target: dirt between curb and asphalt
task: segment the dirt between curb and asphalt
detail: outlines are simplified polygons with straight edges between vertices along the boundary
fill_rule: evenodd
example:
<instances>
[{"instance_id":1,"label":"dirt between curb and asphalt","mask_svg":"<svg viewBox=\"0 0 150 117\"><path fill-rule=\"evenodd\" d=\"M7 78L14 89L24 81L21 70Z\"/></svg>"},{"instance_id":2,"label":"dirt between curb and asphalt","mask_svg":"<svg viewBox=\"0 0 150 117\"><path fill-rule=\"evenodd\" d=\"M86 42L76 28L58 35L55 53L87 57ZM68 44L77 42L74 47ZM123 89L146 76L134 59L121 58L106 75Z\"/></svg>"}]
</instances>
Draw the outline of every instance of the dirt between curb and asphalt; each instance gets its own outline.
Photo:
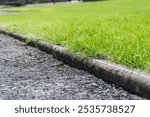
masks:
<instances>
[{"instance_id":1,"label":"dirt between curb and asphalt","mask_svg":"<svg viewBox=\"0 0 150 117\"><path fill-rule=\"evenodd\" d=\"M57 59L64 62L65 63L76 68L84 70L94 75L99 78L101 78L105 81L110 83L114 83L120 86L129 91L140 95L149 99L150 99L150 73L142 71L133 70L123 66L112 63L108 61L103 60L91 59L82 58L74 54L69 52L63 47L56 45L50 44L46 42L38 40L38 41L33 40L29 42L28 45L35 47L49 54L51 54ZM26 42L28 38L24 35L16 33L10 32L4 30L0 30L0 33L3 34L13 37L21 41Z\"/></svg>"}]
</instances>

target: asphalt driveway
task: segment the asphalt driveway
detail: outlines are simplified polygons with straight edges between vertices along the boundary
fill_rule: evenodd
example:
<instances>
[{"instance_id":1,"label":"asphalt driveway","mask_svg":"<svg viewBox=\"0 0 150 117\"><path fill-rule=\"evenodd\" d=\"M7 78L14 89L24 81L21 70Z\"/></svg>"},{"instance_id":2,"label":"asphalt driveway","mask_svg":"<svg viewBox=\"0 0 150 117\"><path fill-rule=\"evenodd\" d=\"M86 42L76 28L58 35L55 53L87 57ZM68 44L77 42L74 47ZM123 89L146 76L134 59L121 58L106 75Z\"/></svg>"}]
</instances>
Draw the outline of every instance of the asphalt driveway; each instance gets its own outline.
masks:
<instances>
[{"instance_id":1,"label":"asphalt driveway","mask_svg":"<svg viewBox=\"0 0 150 117\"><path fill-rule=\"evenodd\" d=\"M61 62L54 59L52 55L49 55L35 48L27 46L24 43L4 35L0 35L0 99L8 100L25 99L45 99L43 100L50 99L128 99L145 99L130 93L124 90L120 87L112 84L108 84L103 81L84 71L73 68L66 65Z\"/></svg>"}]
</instances>

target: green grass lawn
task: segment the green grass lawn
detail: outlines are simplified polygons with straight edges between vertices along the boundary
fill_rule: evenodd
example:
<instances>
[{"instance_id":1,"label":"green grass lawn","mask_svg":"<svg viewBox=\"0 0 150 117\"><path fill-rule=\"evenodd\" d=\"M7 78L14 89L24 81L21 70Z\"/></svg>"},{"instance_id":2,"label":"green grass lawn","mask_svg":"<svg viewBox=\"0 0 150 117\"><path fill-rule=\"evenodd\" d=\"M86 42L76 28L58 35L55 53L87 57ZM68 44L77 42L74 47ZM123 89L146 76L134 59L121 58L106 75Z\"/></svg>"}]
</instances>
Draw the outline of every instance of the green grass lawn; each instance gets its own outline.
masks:
<instances>
[{"instance_id":1,"label":"green grass lawn","mask_svg":"<svg viewBox=\"0 0 150 117\"><path fill-rule=\"evenodd\" d=\"M52 5L54 4L47 5L43 5L13 8L0 8L4 10L9 9L22 10L26 12L22 12L13 14L0 14L0 28L22 33L27 35L30 37L37 37L45 40L51 43L59 44L64 45L71 51L75 52L84 56L92 57L102 59L109 59L114 62L123 64L133 68L150 71L150 0L108 0L110 1L94 2L81 3L71 4L60 4Z\"/></svg>"}]
</instances>

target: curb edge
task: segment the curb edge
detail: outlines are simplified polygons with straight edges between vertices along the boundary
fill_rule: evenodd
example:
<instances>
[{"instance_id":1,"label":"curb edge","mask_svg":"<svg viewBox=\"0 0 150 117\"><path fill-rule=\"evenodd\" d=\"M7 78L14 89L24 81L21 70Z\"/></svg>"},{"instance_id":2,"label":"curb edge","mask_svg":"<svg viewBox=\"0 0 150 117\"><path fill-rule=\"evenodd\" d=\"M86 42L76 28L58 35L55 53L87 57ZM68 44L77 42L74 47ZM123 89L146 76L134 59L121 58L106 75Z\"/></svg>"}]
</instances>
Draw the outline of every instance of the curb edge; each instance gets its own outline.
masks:
<instances>
[{"instance_id":1,"label":"curb edge","mask_svg":"<svg viewBox=\"0 0 150 117\"><path fill-rule=\"evenodd\" d=\"M46 42L42 41L32 41L27 44L34 47L36 47L42 51L47 52L45 53L51 54L57 59L73 67L84 70L94 75L99 78L100 78L109 83L113 83L123 87L125 89L131 92L147 98L150 99L150 74L145 72L142 72L130 69L123 66L108 62L109 61L93 59L91 60L79 57L72 53L67 52L65 48L57 45L50 44ZM0 30L0 33L3 34L13 37L21 41L26 42L27 38L27 37L21 34L10 32L4 30Z\"/></svg>"}]
</instances>

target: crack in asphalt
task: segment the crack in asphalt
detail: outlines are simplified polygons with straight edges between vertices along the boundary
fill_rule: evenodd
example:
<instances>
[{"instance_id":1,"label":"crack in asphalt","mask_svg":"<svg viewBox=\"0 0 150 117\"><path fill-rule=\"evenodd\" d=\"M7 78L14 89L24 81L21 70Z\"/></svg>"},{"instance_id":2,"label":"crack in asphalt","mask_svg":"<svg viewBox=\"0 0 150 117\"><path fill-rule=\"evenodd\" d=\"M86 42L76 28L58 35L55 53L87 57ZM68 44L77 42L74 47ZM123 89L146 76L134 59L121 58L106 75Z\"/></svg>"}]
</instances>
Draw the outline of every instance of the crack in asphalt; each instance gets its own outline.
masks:
<instances>
[{"instance_id":1,"label":"crack in asphalt","mask_svg":"<svg viewBox=\"0 0 150 117\"><path fill-rule=\"evenodd\" d=\"M52 55L49 55L35 48L28 46L24 43L10 37L0 34L0 99L9 100L24 100L41 99L45 100L52 99L62 100L71 99L100 99L104 100L109 99L124 99L122 100L145 99L138 96L130 93L124 90L120 87L113 84L108 84L92 75L84 71L76 69L64 64L58 60L54 59Z\"/></svg>"}]
</instances>

